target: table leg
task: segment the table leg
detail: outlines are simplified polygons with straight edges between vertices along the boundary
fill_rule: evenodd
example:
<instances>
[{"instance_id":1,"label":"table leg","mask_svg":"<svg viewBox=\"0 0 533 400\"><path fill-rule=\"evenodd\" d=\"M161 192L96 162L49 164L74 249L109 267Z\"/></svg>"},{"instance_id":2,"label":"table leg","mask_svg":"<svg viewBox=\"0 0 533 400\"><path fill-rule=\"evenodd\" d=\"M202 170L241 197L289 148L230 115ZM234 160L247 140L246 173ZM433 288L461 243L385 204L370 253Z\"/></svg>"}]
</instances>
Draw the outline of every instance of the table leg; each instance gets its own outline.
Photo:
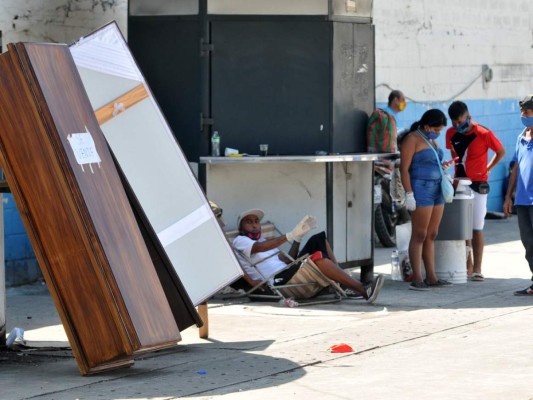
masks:
<instances>
[{"instance_id":1,"label":"table leg","mask_svg":"<svg viewBox=\"0 0 533 400\"><path fill-rule=\"evenodd\" d=\"M368 264L366 265L362 265L360 271L360 281L364 284L371 282L374 278L374 265L372 264Z\"/></svg>"},{"instance_id":2,"label":"table leg","mask_svg":"<svg viewBox=\"0 0 533 400\"><path fill-rule=\"evenodd\" d=\"M199 337L204 339L208 338L209 334L208 308L207 303L208 302L205 302L198 305L198 313L201 318L203 322L203 326L199 328Z\"/></svg>"}]
</instances>

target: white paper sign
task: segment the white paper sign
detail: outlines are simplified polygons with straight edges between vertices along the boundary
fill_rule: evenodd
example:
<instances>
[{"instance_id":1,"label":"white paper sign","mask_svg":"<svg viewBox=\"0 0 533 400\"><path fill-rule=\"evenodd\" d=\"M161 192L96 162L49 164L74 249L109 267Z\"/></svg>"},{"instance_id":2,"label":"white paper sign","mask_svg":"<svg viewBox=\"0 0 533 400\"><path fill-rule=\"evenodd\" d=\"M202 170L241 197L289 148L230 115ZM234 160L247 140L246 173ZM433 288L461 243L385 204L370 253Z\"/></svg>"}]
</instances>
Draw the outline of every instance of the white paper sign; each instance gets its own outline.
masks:
<instances>
[{"instance_id":1,"label":"white paper sign","mask_svg":"<svg viewBox=\"0 0 533 400\"><path fill-rule=\"evenodd\" d=\"M81 167L84 172L83 165L85 164L89 164L92 173L94 173L91 164L94 163L100 164L101 160L97 152L94 141L88 129L87 132L79 133L74 133L68 136L67 138L71 146L75 156L77 162Z\"/></svg>"}]
</instances>

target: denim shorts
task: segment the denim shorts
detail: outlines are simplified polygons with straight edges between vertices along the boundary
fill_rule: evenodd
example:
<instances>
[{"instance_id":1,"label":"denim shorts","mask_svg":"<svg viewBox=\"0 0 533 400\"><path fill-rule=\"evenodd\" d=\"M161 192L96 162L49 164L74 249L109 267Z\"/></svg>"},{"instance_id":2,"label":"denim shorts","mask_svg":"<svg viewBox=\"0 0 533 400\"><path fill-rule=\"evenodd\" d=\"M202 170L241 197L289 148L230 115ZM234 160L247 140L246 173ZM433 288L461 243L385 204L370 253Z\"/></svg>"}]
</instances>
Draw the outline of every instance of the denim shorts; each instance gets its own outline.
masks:
<instances>
[{"instance_id":1,"label":"denim shorts","mask_svg":"<svg viewBox=\"0 0 533 400\"><path fill-rule=\"evenodd\" d=\"M444 198L442 194L441 183L441 179L431 180L419 179L415 179L411 178L411 184L417 207L435 206L444 204Z\"/></svg>"}]
</instances>

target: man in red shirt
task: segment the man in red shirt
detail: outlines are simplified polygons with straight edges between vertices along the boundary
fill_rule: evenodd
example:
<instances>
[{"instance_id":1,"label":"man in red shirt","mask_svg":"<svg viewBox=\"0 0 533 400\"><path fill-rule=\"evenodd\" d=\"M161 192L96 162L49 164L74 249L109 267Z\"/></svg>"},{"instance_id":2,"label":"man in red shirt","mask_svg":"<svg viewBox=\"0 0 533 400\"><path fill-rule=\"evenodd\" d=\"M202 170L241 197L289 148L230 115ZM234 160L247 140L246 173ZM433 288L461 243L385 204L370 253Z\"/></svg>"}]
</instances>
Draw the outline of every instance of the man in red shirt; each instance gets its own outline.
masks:
<instances>
[{"instance_id":1,"label":"man in red shirt","mask_svg":"<svg viewBox=\"0 0 533 400\"><path fill-rule=\"evenodd\" d=\"M473 263L468 258L467 267L467 274L472 281L483 281L484 277L481 272L481 268L484 245L484 238L483 234L484 220L487 210L487 196L490 189L488 182L488 174L503 157L506 152L501 143L492 131L473 121L465 103L460 101L454 101L447 110L453 126L446 131L446 148L450 149L453 158L458 157L455 168L455 178L466 177L472 181L471 187L474 193L473 208L473 234L471 244L469 240L466 245L471 246L473 253ZM495 153L488 163L488 153L489 149Z\"/></svg>"}]
</instances>

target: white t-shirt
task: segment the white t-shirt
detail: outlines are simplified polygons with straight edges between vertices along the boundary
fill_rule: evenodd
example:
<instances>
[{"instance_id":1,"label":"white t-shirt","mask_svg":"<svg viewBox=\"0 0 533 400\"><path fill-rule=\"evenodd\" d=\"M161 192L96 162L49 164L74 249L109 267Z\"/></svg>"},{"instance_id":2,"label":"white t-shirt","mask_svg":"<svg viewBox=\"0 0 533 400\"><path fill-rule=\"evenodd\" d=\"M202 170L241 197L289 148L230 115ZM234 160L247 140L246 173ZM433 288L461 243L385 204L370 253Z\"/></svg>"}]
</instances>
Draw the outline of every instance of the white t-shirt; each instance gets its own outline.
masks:
<instances>
[{"instance_id":1,"label":"white t-shirt","mask_svg":"<svg viewBox=\"0 0 533 400\"><path fill-rule=\"evenodd\" d=\"M275 255L258 264L257 263L258 261L278 252L278 249L274 249L262 252L251 254L252 247L256 241L246 236L238 235L233 241L233 245L237 250L242 251L244 255L250 259L257 267L261 273L266 278L276 274L286 267L286 264ZM237 253L237 255L246 273L254 280L262 280L264 279L255 269L251 267L251 264ZM260 238L257 242L267 241L264 238Z\"/></svg>"}]
</instances>

